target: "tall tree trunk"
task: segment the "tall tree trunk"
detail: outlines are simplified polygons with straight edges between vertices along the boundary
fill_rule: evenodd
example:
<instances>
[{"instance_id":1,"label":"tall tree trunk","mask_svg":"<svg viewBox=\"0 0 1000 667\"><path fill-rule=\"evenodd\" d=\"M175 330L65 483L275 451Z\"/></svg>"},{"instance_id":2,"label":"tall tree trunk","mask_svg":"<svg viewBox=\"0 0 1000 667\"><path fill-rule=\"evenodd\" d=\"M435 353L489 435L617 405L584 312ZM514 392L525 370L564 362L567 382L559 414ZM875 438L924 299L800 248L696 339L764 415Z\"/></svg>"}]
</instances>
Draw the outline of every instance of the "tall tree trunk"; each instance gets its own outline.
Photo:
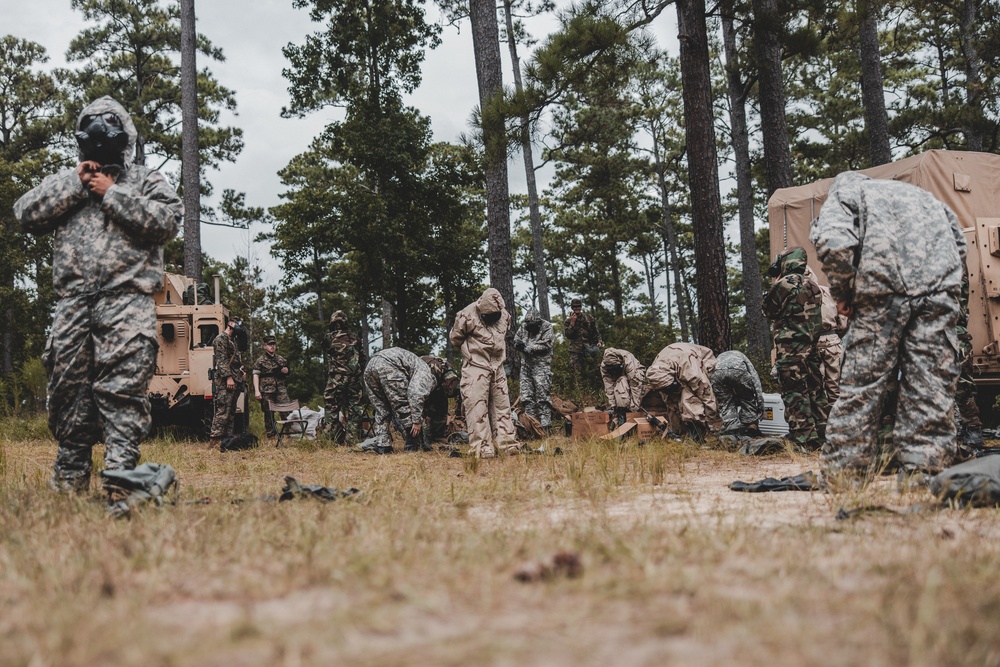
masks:
<instances>
[{"instance_id":1,"label":"tall tree trunk","mask_svg":"<svg viewBox=\"0 0 1000 667\"><path fill-rule=\"evenodd\" d=\"M865 124L869 139L871 164L875 166L891 162L892 158L889 140L888 119L885 103L878 34L879 0L857 0L857 12L859 16L859 47L862 77L861 75L862 99L865 116Z\"/></svg>"},{"instance_id":2,"label":"tall tree trunk","mask_svg":"<svg viewBox=\"0 0 1000 667\"><path fill-rule=\"evenodd\" d=\"M969 121L965 128L966 141L969 151L983 151L984 139L982 126L983 116L983 107L982 60L979 54L978 41L975 33L981 0L964 0L961 7L960 25L961 29L961 47L965 62L966 84L966 104L969 108Z\"/></svg>"},{"instance_id":3,"label":"tall tree trunk","mask_svg":"<svg viewBox=\"0 0 1000 667\"><path fill-rule=\"evenodd\" d=\"M666 180L665 171L666 167L661 154L658 138L655 129L651 134L653 138L653 152L657 177L661 200L661 234L664 247L665 271L667 275L667 322L673 327L670 309L671 301L669 297L670 273L672 269L675 294L674 299L677 305L681 335L682 340L689 340L686 308L682 293L683 287L680 274L680 267L677 249L676 232L673 223L672 212Z\"/></svg>"},{"instance_id":4,"label":"tall tree trunk","mask_svg":"<svg viewBox=\"0 0 1000 667\"><path fill-rule=\"evenodd\" d=\"M492 0L469 0L473 40L480 104L483 140L484 144L490 284L501 293L513 320L507 335L508 349L513 349L513 337L516 330L516 312L513 285L513 264L510 235L509 191L504 117L500 103L502 99L502 75L496 7ZM508 356L512 376L516 379L519 375L519 357L515 354Z\"/></svg>"},{"instance_id":5,"label":"tall tree trunk","mask_svg":"<svg viewBox=\"0 0 1000 667\"><path fill-rule=\"evenodd\" d=\"M740 60L736 40L736 32L733 22L731 3L727 3L726 9L722 17L722 29L726 63L727 84L730 103L730 118L736 175L741 257L742 281L746 311L748 353L753 359L765 359L771 350L767 324L762 311L763 295L761 274L757 259L753 204L753 191L746 112L746 86L741 76Z\"/></svg>"},{"instance_id":6,"label":"tall tree trunk","mask_svg":"<svg viewBox=\"0 0 1000 667\"><path fill-rule=\"evenodd\" d=\"M392 346L393 316L391 303L383 297L381 302L382 306L382 349L386 349Z\"/></svg>"},{"instance_id":7,"label":"tall tree trunk","mask_svg":"<svg viewBox=\"0 0 1000 667\"><path fill-rule=\"evenodd\" d=\"M184 217L184 271L186 276L200 282L202 271L202 259L200 237L200 171L198 141L196 46L196 21L194 0L181 0L181 48L182 130L182 174Z\"/></svg>"},{"instance_id":8,"label":"tall tree trunk","mask_svg":"<svg viewBox=\"0 0 1000 667\"><path fill-rule=\"evenodd\" d=\"M704 0L677 0L680 49L680 58L692 209L699 327L699 340L717 353L730 349L731 343L726 276L726 269L715 135L708 42Z\"/></svg>"},{"instance_id":9,"label":"tall tree trunk","mask_svg":"<svg viewBox=\"0 0 1000 667\"><path fill-rule=\"evenodd\" d=\"M792 183L791 161L785 110L785 99L782 75L782 47L779 36L783 23L778 7L778 0L752 0L754 19L754 35L759 71L759 91L765 174L768 197L780 188L790 187Z\"/></svg>"},{"instance_id":10,"label":"tall tree trunk","mask_svg":"<svg viewBox=\"0 0 1000 667\"><path fill-rule=\"evenodd\" d=\"M530 118L525 112L520 119L520 140L525 171L529 210L529 216L532 239L532 251L534 270L534 284L537 291L538 310L543 320L550 321L547 270L544 254L543 235L532 148L530 129ZM518 94L524 92L512 16L512 0L504 0L504 7L508 48L510 54L515 88Z\"/></svg>"}]
</instances>

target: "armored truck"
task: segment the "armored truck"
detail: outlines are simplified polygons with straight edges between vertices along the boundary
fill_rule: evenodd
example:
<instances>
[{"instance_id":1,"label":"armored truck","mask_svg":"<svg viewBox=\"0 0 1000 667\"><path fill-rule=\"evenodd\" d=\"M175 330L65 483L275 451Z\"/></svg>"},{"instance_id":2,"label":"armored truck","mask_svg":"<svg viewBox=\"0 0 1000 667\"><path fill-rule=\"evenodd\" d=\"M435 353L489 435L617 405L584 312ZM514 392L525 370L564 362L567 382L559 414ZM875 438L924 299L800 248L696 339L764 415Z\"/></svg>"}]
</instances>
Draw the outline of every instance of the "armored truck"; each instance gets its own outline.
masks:
<instances>
[{"instance_id":1,"label":"armored truck","mask_svg":"<svg viewBox=\"0 0 1000 667\"><path fill-rule=\"evenodd\" d=\"M229 312L219 301L219 278L215 278L213 296L200 289L194 280L181 275L165 273L163 287L154 297L157 316L157 333L159 344L155 374L149 386L148 394L151 404L154 427L177 425L190 428L202 436L207 437L214 412L212 374L214 352L212 342L225 327ZM246 386L236 400L236 433L245 430L248 416Z\"/></svg>"},{"instance_id":2,"label":"armored truck","mask_svg":"<svg viewBox=\"0 0 1000 667\"><path fill-rule=\"evenodd\" d=\"M969 330L973 337L974 371L981 406L992 407L992 400L1000 390L1000 185L1000 155L965 151L932 150L895 162L859 171L872 178L903 181L925 189L947 205L956 213L968 244L967 267L970 284L970 315ZM819 214L833 179L824 179L807 185L777 190L768 201L770 253L772 258L788 247L800 246L806 249L810 265L824 283L826 279L808 236L811 223Z\"/></svg>"}]
</instances>

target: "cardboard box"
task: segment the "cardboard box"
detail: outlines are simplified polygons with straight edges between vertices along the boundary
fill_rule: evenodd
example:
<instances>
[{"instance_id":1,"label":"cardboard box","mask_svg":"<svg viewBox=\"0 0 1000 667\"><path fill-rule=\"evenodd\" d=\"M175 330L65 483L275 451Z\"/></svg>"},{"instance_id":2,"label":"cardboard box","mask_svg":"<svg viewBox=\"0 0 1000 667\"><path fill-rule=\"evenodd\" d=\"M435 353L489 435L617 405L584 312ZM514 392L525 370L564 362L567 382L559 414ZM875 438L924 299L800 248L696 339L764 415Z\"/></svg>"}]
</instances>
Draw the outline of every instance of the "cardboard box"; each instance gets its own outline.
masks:
<instances>
[{"instance_id":1,"label":"cardboard box","mask_svg":"<svg viewBox=\"0 0 1000 667\"><path fill-rule=\"evenodd\" d=\"M572 426L572 438L576 439L581 438L603 436L609 433L609 418L606 412L600 411L588 411L584 412L577 412L570 415Z\"/></svg>"}]
</instances>

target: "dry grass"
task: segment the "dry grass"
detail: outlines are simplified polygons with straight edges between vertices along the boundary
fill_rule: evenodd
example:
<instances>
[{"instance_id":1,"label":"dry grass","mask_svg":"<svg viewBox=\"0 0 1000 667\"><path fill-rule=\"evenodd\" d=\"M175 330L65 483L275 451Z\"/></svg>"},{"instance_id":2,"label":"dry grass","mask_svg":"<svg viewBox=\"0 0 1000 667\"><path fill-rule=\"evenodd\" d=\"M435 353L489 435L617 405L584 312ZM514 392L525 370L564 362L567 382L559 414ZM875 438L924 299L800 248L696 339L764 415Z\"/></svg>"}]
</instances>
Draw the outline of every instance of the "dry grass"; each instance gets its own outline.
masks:
<instances>
[{"instance_id":1,"label":"dry grass","mask_svg":"<svg viewBox=\"0 0 1000 667\"><path fill-rule=\"evenodd\" d=\"M379 456L305 446L222 454L199 443L165 439L146 444L143 459L175 466L181 483L177 506L145 509L130 521L110 521L99 501L55 496L46 489L55 443L0 435L0 666L144 665L515 665L1000 665L1000 529L996 510L951 510L913 514L874 513L835 522L837 508L878 504L900 509L928 497L897 493L891 479L851 493L737 494L725 488L730 481L793 474L817 466L816 459L789 454L754 460L678 442L643 446L551 439L565 452L484 461L450 458L442 452ZM521 563L569 549L582 555L583 577L522 584L511 576ZM279 493L285 474L304 482L363 489L359 498L327 504L299 501L279 504L262 498Z\"/></svg>"}]
</instances>

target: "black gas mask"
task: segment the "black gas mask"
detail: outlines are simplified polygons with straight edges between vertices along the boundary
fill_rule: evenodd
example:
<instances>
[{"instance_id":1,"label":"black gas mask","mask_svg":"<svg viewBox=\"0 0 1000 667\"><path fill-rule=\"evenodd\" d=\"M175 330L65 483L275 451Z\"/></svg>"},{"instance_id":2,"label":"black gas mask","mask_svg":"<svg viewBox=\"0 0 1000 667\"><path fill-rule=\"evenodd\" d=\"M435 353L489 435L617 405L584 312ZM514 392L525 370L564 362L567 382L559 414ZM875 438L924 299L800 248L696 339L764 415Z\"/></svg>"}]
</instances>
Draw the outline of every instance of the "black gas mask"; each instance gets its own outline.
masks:
<instances>
[{"instance_id":1,"label":"black gas mask","mask_svg":"<svg viewBox=\"0 0 1000 667\"><path fill-rule=\"evenodd\" d=\"M530 322L524 323L527 331L534 335L538 333L541 327L541 321L536 320Z\"/></svg>"},{"instance_id":2,"label":"black gas mask","mask_svg":"<svg viewBox=\"0 0 1000 667\"><path fill-rule=\"evenodd\" d=\"M782 261L785 255L782 253L777 256L773 263L769 267L767 272L769 277L776 278L780 276L782 267Z\"/></svg>"},{"instance_id":3,"label":"black gas mask","mask_svg":"<svg viewBox=\"0 0 1000 667\"><path fill-rule=\"evenodd\" d=\"M80 130L75 135L82 155L85 160L96 162L103 166L116 165L121 167L124 160L122 155L128 146L129 137L123 126L121 119L113 113L108 112L97 115L88 115L83 118L80 125Z\"/></svg>"},{"instance_id":4,"label":"black gas mask","mask_svg":"<svg viewBox=\"0 0 1000 667\"><path fill-rule=\"evenodd\" d=\"M609 364L604 366L607 373L610 377L618 378L623 374L624 370L624 366L621 364Z\"/></svg>"},{"instance_id":5,"label":"black gas mask","mask_svg":"<svg viewBox=\"0 0 1000 667\"><path fill-rule=\"evenodd\" d=\"M485 313L481 314L481 318L484 323L488 325L492 325L499 321L501 316L501 312L497 312L493 313Z\"/></svg>"},{"instance_id":6,"label":"black gas mask","mask_svg":"<svg viewBox=\"0 0 1000 667\"><path fill-rule=\"evenodd\" d=\"M240 352L246 352L249 347L249 334L247 330L244 326L241 320L231 320L232 328L232 337L237 347Z\"/></svg>"}]
</instances>

